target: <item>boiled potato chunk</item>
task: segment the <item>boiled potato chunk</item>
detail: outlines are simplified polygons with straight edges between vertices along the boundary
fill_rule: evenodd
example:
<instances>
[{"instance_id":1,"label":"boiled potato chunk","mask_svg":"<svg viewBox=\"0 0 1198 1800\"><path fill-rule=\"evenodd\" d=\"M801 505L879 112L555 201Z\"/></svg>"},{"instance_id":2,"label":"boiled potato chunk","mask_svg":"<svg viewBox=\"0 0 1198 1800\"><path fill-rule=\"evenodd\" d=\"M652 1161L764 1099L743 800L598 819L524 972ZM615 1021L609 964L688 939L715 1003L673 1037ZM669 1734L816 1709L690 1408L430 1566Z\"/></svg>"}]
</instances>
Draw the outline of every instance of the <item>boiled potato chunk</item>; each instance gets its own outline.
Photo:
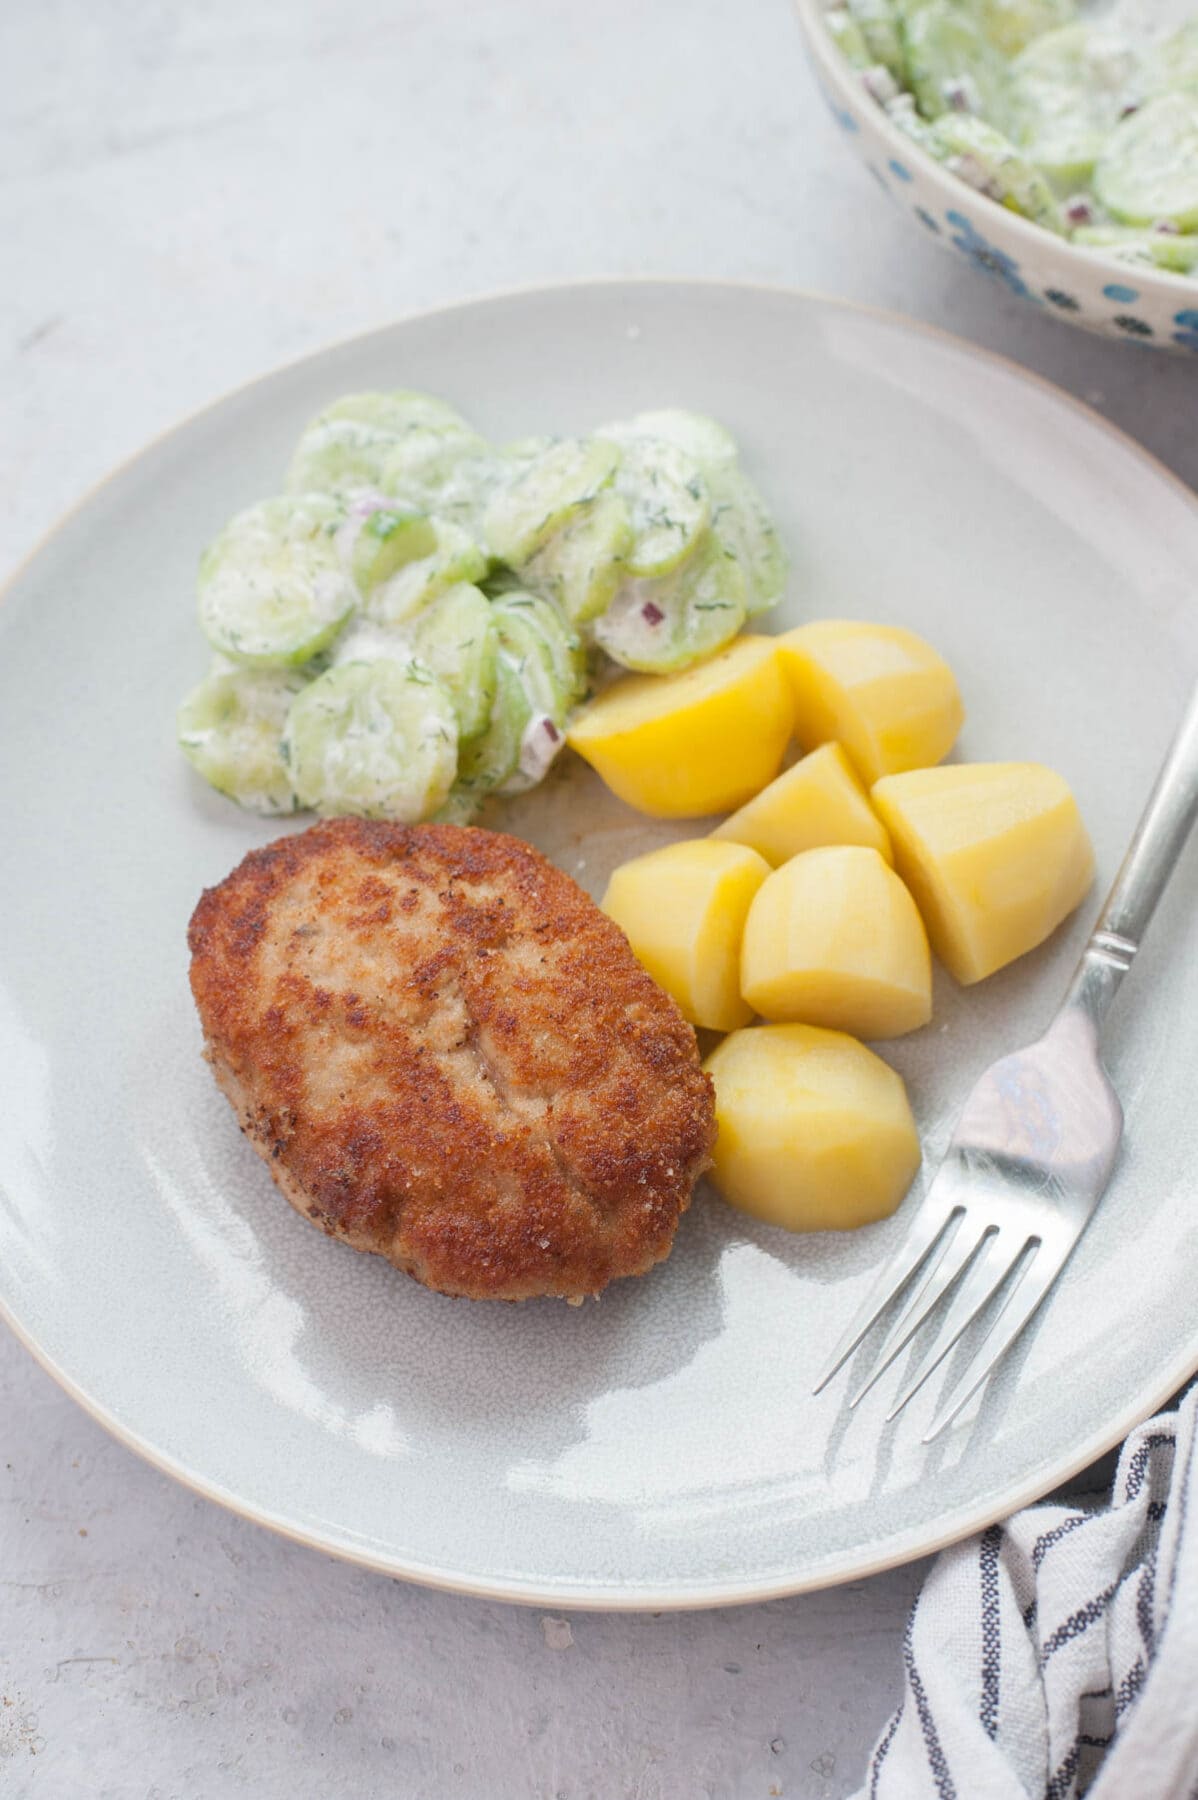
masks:
<instances>
[{"instance_id":1,"label":"boiled potato chunk","mask_svg":"<svg viewBox=\"0 0 1198 1800\"><path fill-rule=\"evenodd\" d=\"M794 764L713 831L714 837L750 846L776 867L805 850L832 844L858 844L874 848L889 864L893 859L889 839L841 745L829 742Z\"/></svg>"},{"instance_id":2,"label":"boiled potato chunk","mask_svg":"<svg viewBox=\"0 0 1198 1800\"><path fill-rule=\"evenodd\" d=\"M931 965L927 934L909 890L875 850L858 846L823 847L802 853L771 874L754 898L744 930L740 986L745 1000L755 1011L772 1020L792 1020L848 1031L867 1038L895 1037L919 1028L931 1018Z\"/></svg>"},{"instance_id":3,"label":"boiled potato chunk","mask_svg":"<svg viewBox=\"0 0 1198 1800\"><path fill-rule=\"evenodd\" d=\"M976 983L1043 942L1083 898L1093 879L1094 861L1090 841L1069 786L1059 774L1041 765L1025 763L962 764L884 778L873 790L874 801L892 835L898 868L918 902L937 956L961 984Z\"/></svg>"},{"instance_id":4,"label":"boiled potato chunk","mask_svg":"<svg viewBox=\"0 0 1198 1800\"><path fill-rule=\"evenodd\" d=\"M791 732L794 711L789 685L778 660L776 639L743 635L707 661L670 676L636 675L620 680L582 710L567 734L568 741L619 797L638 810L657 817L692 817L735 808L770 781L777 771Z\"/></svg>"},{"instance_id":5,"label":"boiled potato chunk","mask_svg":"<svg viewBox=\"0 0 1198 1800\"><path fill-rule=\"evenodd\" d=\"M626 863L614 871L602 903L603 910L623 929L638 960L677 1003L691 1025L727 1032L747 1023L752 1015L740 992L740 943L750 904L770 872L766 861L749 847L705 839L675 843Z\"/></svg>"},{"instance_id":6,"label":"boiled potato chunk","mask_svg":"<svg viewBox=\"0 0 1198 1800\"><path fill-rule=\"evenodd\" d=\"M718 1134L712 1179L725 1199L741 1210L794 1231L852 1228L886 1217L898 1207L919 1166L922 1153L901 1076L863 1045L843 1033L800 1024L774 1024L736 1031L719 1045L704 1064L715 1085Z\"/></svg>"},{"instance_id":7,"label":"boiled potato chunk","mask_svg":"<svg viewBox=\"0 0 1198 1800\"><path fill-rule=\"evenodd\" d=\"M804 750L835 740L842 744L868 786L885 776L940 762L954 744L965 716L953 672L935 650L913 632L897 627L838 620L812 622L778 638L781 656L793 684L796 709L795 733Z\"/></svg>"}]
</instances>

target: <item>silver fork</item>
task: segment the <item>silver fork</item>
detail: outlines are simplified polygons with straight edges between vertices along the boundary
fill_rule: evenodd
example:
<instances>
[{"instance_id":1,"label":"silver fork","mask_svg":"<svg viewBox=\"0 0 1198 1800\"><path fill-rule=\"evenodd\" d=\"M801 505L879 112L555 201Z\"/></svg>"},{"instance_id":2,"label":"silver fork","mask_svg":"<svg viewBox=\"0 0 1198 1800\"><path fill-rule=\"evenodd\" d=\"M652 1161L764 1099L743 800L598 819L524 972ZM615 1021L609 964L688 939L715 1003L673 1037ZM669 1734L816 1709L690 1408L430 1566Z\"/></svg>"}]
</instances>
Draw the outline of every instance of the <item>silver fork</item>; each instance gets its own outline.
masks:
<instances>
[{"instance_id":1,"label":"silver fork","mask_svg":"<svg viewBox=\"0 0 1198 1800\"><path fill-rule=\"evenodd\" d=\"M889 1423L922 1387L968 1329L1005 1289L984 1338L922 1439L929 1443L965 1407L1046 1297L1098 1205L1116 1160L1123 1127L1122 1106L1099 1057L1099 1033L1111 1002L1131 965L1198 812L1198 693L1197 687L1060 1009L1042 1039L994 1063L971 1090L944 1159L901 1245L843 1335L813 1392L818 1393L832 1380L891 1303L910 1286L905 1304L882 1341L880 1361L850 1404L855 1407L944 1301L936 1337L886 1417Z\"/></svg>"}]
</instances>

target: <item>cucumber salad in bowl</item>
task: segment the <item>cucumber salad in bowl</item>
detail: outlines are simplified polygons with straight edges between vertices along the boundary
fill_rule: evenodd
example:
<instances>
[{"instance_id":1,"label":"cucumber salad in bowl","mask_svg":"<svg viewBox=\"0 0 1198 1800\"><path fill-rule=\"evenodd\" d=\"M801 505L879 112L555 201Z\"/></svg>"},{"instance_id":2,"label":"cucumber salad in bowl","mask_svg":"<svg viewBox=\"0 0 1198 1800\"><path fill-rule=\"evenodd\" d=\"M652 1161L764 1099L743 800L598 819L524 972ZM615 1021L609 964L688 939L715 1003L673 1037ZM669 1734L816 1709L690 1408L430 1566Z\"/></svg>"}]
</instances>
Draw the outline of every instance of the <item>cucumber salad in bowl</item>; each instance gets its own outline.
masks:
<instances>
[{"instance_id":1,"label":"cucumber salad in bowl","mask_svg":"<svg viewBox=\"0 0 1198 1800\"><path fill-rule=\"evenodd\" d=\"M645 413L580 438L528 438L499 448L480 437L450 405L428 394L405 390L343 396L301 434L283 492L239 512L203 554L198 575L199 622L214 654L213 667L178 709L179 745L211 786L249 809L270 815L306 809L411 822L432 818L469 821L490 795L521 793L541 780L563 742L567 718L606 668L668 673L712 655L781 596L787 567L767 506L738 465L737 444L716 421L680 409Z\"/></svg>"},{"instance_id":2,"label":"cucumber salad in bowl","mask_svg":"<svg viewBox=\"0 0 1198 1800\"><path fill-rule=\"evenodd\" d=\"M1198 274L1198 11L1189 0L1126 0L1114 9L1083 5L1076 0L833 0L824 15L827 31L889 119L936 161L976 190L1062 238L1135 264L1184 275Z\"/></svg>"}]
</instances>

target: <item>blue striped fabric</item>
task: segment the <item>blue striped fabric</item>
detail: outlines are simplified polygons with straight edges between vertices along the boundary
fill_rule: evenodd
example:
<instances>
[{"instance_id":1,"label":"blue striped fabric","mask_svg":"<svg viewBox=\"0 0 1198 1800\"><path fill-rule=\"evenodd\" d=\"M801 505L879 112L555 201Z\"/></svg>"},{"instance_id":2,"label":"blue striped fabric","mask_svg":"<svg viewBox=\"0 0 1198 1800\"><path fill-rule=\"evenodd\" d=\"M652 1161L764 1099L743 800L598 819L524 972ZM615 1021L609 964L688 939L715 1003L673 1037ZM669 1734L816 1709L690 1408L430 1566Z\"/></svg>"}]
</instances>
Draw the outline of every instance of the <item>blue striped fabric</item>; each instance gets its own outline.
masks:
<instances>
[{"instance_id":1,"label":"blue striped fabric","mask_svg":"<svg viewBox=\"0 0 1198 1800\"><path fill-rule=\"evenodd\" d=\"M1124 1446L1108 1503L1088 1510L1049 1504L1029 1509L939 1557L913 1609L904 1643L904 1697L875 1750L858 1800L1123 1800L1198 1800L1198 1525L1191 1525L1191 1486L1198 1434L1197 1383L1175 1409L1138 1428Z\"/></svg>"}]
</instances>

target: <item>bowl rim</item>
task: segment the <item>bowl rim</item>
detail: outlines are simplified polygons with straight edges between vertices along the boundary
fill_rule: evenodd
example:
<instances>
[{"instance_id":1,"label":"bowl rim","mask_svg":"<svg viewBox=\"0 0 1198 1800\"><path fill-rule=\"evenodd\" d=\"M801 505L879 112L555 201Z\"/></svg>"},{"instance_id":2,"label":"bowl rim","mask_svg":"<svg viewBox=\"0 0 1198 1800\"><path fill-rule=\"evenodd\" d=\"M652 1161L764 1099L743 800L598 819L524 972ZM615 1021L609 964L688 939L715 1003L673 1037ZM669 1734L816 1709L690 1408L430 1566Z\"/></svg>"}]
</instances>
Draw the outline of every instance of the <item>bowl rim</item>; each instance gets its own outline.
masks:
<instances>
[{"instance_id":1,"label":"bowl rim","mask_svg":"<svg viewBox=\"0 0 1198 1800\"><path fill-rule=\"evenodd\" d=\"M893 124L883 108L872 101L855 78L857 73L836 48L823 22L828 6L821 0L791 0L807 44L828 84L863 112L896 159L911 162L952 202L952 195L972 194L998 216L994 225L1034 251L1036 245L1052 244L1098 274L1110 274L1112 281L1154 294L1167 306L1178 296L1194 295L1198 306L1198 272L1192 275L1151 267L1145 268L1055 234L1010 209L998 205L946 171L923 147Z\"/></svg>"}]
</instances>

